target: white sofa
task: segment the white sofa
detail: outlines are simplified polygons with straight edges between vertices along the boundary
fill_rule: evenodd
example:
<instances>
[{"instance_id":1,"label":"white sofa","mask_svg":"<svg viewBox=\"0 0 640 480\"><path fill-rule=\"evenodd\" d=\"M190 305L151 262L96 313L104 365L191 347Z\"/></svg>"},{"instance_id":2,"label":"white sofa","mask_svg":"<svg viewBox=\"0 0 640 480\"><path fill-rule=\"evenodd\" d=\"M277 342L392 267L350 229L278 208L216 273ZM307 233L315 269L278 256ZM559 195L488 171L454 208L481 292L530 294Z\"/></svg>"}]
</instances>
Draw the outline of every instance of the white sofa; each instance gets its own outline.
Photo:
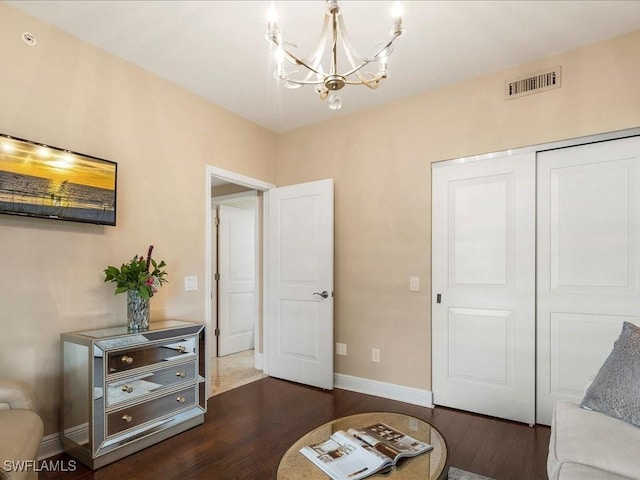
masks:
<instances>
[{"instance_id":1,"label":"white sofa","mask_svg":"<svg viewBox=\"0 0 640 480\"><path fill-rule=\"evenodd\" d=\"M36 465L38 452L43 436L43 423L41 419L34 411L34 393L32 388L24 382L0 378L0 480L36 480L38 475Z\"/></svg>"},{"instance_id":2,"label":"white sofa","mask_svg":"<svg viewBox=\"0 0 640 480\"><path fill-rule=\"evenodd\" d=\"M576 404L567 402L557 402L553 414L547 466L549 480L640 480L640 427L595 411L586 410Z\"/></svg>"}]
</instances>

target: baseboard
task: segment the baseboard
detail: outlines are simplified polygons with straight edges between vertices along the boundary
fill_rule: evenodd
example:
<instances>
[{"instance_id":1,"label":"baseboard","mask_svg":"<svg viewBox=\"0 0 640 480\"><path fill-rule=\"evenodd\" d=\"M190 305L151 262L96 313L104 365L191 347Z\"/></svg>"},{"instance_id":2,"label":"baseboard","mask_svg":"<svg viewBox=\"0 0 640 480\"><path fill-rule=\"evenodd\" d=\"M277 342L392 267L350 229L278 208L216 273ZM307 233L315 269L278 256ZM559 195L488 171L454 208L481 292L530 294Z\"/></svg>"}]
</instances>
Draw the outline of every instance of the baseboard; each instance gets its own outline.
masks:
<instances>
[{"instance_id":1,"label":"baseboard","mask_svg":"<svg viewBox=\"0 0 640 480\"><path fill-rule=\"evenodd\" d=\"M60 434L61 433L57 432L43 437L38 453L38 460L42 460L53 456L59 454L63 452L63 447Z\"/></svg>"},{"instance_id":2,"label":"baseboard","mask_svg":"<svg viewBox=\"0 0 640 480\"><path fill-rule=\"evenodd\" d=\"M38 454L38 459L41 460L59 454L63 452L63 446L60 432L57 432L44 437L41 443ZM79 444L85 444L89 442L89 423L85 423L66 430L67 437Z\"/></svg>"},{"instance_id":3,"label":"baseboard","mask_svg":"<svg viewBox=\"0 0 640 480\"><path fill-rule=\"evenodd\" d=\"M334 386L337 388L381 397L427 407L433 409L433 395L431 391L409 387L357 377L341 374L334 374Z\"/></svg>"}]
</instances>

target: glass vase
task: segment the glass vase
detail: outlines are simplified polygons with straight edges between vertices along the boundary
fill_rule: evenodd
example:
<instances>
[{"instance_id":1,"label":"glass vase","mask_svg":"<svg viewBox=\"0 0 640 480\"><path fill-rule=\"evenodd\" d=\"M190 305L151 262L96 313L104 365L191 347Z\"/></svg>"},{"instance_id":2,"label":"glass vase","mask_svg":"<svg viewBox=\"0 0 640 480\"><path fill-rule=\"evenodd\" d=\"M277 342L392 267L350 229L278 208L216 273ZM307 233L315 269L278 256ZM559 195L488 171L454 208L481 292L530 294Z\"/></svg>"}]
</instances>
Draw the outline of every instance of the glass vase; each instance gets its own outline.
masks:
<instances>
[{"instance_id":1,"label":"glass vase","mask_svg":"<svg viewBox=\"0 0 640 480\"><path fill-rule=\"evenodd\" d=\"M128 329L129 332L138 332L148 330L149 326L149 298L144 298L135 290L127 290L127 307Z\"/></svg>"}]
</instances>

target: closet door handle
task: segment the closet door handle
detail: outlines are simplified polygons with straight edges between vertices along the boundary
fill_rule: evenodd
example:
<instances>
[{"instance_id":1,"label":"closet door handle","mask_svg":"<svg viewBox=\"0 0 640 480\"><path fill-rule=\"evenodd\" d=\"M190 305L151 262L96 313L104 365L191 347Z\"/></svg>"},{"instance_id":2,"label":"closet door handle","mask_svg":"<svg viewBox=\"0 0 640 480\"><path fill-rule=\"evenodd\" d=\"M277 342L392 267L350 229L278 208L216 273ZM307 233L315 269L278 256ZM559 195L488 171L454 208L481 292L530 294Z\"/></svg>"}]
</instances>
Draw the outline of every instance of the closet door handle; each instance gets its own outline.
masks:
<instances>
[{"instance_id":1,"label":"closet door handle","mask_svg":"<svg viewBox=\"0 0 640 480\"><path fill-rule=\"evenodd\" d=\"M329 294L326 290L320 293L318 292L314 292L313 295L317 295L325 299L328 298Z\"/></svg>"}]
</instances>

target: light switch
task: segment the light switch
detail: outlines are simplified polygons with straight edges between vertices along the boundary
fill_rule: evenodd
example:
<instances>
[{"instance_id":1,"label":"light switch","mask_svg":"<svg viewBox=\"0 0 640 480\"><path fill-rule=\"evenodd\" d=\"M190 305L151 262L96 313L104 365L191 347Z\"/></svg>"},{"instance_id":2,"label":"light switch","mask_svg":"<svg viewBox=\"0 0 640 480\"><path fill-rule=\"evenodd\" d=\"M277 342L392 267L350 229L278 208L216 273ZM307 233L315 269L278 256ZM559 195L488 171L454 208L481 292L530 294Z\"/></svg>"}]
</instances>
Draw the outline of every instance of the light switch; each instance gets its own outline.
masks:
<instances>
[{"instance_id":1,"label":"light switch","mask_svg":"<svg viewBox=\"0 0 640 480\"><path fill-rule=\"evenodd\" d=\"M197 276L185 276L184 279L184 290L187 291L195 291L198 289L198 285Z\"/></svg>"},{"instance_id":2,"label":"light switch","mask_svg":"<svg viewBox=\"0 0 640 480\"><path fill-rule=\"evenodd\" d=\"M411 276L410 279L410 291L412 291L416 292L420 290L419 283L419 277L413 276Z\"/></svg>"}]
</instances>

